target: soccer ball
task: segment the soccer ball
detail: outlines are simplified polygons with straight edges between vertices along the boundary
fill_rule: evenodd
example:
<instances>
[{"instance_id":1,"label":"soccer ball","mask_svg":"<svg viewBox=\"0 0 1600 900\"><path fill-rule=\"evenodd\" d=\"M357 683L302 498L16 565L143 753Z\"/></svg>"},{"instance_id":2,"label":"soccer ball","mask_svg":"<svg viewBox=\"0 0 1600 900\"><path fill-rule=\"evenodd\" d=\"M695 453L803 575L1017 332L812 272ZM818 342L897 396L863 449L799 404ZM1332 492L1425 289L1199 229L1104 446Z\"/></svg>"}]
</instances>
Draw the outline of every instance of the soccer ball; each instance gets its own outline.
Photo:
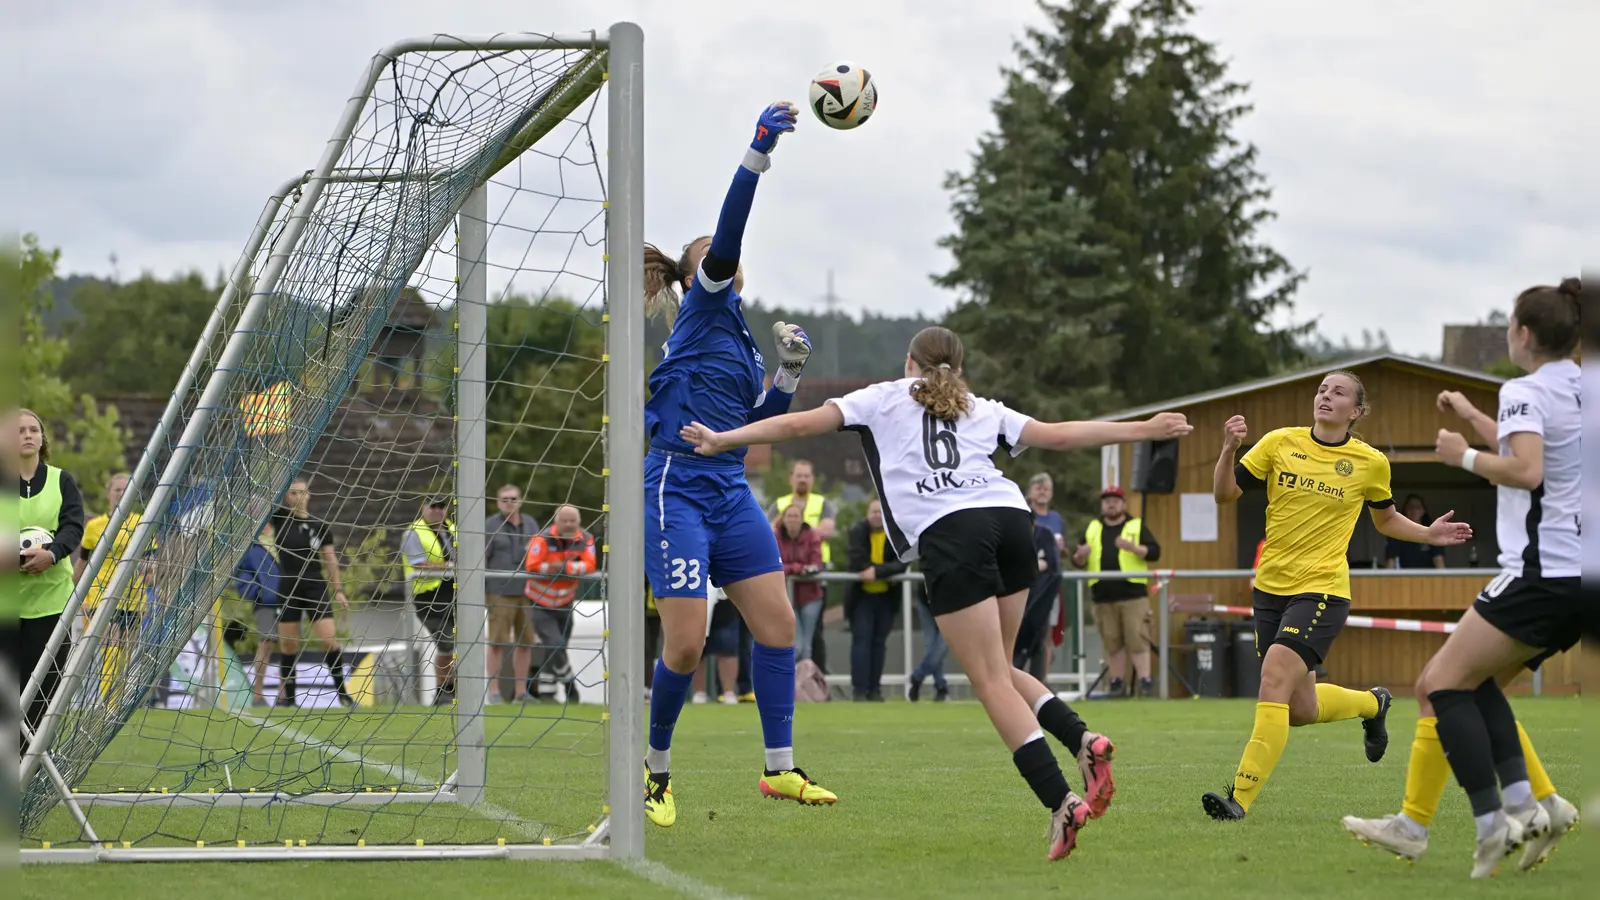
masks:
<instances>
[{"instance_id":1,"label":"soccer ball","mask_svg":"<svg viewBox=\"0 0 1600 900\"><path fill-rule=\"evenodd\" d=\"M818 73L812 80L810 88L810 104L817 117L826 125L835 129L846 130L855 128L865 123L875 110L877 99L876 84L868 71L850 62L839 62Z\"/></svg>"},{"instance_id":2,"label":"soccer ball","mask_svg":"<svg viewBox=\"0 0 1600 900\"><path fill-rule=\"evenodd\" d=\"M53 536L48 530L38 527L31 527L21 530L19 537L19 549L24 552L34 548L48 546L53 540Z\"/></svg>"}]
</instances>

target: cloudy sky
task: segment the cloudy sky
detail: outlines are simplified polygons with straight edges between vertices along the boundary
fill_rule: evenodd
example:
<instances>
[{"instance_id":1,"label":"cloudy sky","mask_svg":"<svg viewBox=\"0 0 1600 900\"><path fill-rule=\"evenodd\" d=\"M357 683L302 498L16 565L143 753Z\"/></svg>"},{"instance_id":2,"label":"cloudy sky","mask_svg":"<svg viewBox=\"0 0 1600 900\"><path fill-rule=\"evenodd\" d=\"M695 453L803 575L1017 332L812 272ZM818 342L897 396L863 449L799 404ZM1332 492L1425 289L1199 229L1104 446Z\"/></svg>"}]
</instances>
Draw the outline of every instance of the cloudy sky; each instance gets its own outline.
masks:
<instances>
[{"instance_id":1,"label":"cloudy sky","mask_svg":"<svg viewBox=\"0 0 1600 900\"><path fill-rule=\"evenodd\" d=\"M655 0L273 0L59 0L7 9L9 45L28 90L7 92L5 120L20 125L0 145L0 226L22 228L63 249L67 271L120 274L220 268L232 261L270 188L314 162L365 59L396 37L427 33L586 29L628 18L646 32L647 234L666 247L708 230L757 112L771 99L802 100L809 75L835 59L853 59L870 69L880 84L880 112L866 128L830 133L808 115L776 153L745 243L750 294L789 306L819 305L830 269L847 308L937 314L956 300L927 279L949 265L934 241L950 229L943 173L966 165L1018 35L1042 18L1033 0ZM1373 0L1217 0L1204 4L1195 27L1232 61L1234 76L1251 83L1256 112L1242 125L1277 193L1268 238L1310 277L1295 313L1337 336L1382 327L1402 351L1437 354L1442 323L1476 320L1520 290L1600 260L1600 173L1591 157L1600 135L1593 91L1600 74L1588 37L1600 32L1600 5L1589 0L1431 0L1397 4Z\"/></svg>"}]
</instances>

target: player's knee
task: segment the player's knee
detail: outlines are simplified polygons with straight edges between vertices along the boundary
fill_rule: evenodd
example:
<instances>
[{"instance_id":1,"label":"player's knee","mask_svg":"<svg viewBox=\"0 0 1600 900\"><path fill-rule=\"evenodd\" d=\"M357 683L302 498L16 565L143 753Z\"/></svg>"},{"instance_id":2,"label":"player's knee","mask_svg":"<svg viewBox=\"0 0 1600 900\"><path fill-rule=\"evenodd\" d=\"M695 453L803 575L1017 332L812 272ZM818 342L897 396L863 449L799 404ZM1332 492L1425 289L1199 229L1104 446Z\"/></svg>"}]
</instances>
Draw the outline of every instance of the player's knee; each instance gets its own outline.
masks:
<instances>
[{"instance_id":1,"label":"player's knee","mask_svg":"<svg viewBox=\"0 0 1600 900\"><path fill-rule=\"evenodd\" d=\"M692 673L699 664L703 653L705 638L703 634L682 633L675 635L669 635L664 639L661 657L664 664L673 671L682 674Z\"/></svg>"}]
</instances>

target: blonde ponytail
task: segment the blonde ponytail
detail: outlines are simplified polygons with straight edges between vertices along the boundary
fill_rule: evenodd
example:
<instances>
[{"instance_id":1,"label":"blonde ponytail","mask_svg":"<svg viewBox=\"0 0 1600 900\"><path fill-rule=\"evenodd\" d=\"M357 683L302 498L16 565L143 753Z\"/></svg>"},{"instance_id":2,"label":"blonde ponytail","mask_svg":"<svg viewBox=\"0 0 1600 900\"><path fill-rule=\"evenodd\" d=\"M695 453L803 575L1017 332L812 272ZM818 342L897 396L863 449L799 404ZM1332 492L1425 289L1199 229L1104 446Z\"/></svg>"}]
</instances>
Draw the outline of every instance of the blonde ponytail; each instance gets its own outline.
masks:
<instances>
[{"instance_id":1,"label":"blonde ponytail","mask_svg":"<svg viewBox=\"0 0 1600 900\"><path fill-rule=\"evenodd\" d=\"M910 386L910 396L940 421L955 421L970 409L970 391L961 374L964 348L960 339L953 331L939 326L931 326L920 331L911 341L908 354L921 371L920 377Z\"/></svg>"}]
</instances>

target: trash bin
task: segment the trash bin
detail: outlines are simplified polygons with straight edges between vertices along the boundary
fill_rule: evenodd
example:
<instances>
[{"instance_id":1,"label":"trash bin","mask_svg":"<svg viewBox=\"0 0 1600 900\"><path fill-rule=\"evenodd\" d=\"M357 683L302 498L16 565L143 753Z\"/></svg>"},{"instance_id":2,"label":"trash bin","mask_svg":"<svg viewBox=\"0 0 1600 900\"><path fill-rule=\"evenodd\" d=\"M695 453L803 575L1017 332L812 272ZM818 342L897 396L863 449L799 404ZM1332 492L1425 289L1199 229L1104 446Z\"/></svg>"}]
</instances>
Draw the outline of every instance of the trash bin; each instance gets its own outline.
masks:
<instances>
[{"instance_id":1,"label":"trash bin","mask_svg":"<svg viewBox=\"0 0 1600 900\"><path fill-rule=\"evenodd\" d=\"M1250 618L1232 622L1232 655L1234 696L1253 698L1259 695L1261 660L1257 653L1255 638L1255 622Z\"/></svg>"},{"instance_id":2,"label":"trash bin","mask_svg":"<svg viewBox=\"0 0 1600 900\"><path fill-rule=\"evenodd\" d=\"M1186 641L1192 648L1189 664L1190 681L1197 696L1212 697L1226 697L1229 649L1227 624L1219 619L1201 617L1188 620L1185 625Z\"/></svg>"}]
</instances>

